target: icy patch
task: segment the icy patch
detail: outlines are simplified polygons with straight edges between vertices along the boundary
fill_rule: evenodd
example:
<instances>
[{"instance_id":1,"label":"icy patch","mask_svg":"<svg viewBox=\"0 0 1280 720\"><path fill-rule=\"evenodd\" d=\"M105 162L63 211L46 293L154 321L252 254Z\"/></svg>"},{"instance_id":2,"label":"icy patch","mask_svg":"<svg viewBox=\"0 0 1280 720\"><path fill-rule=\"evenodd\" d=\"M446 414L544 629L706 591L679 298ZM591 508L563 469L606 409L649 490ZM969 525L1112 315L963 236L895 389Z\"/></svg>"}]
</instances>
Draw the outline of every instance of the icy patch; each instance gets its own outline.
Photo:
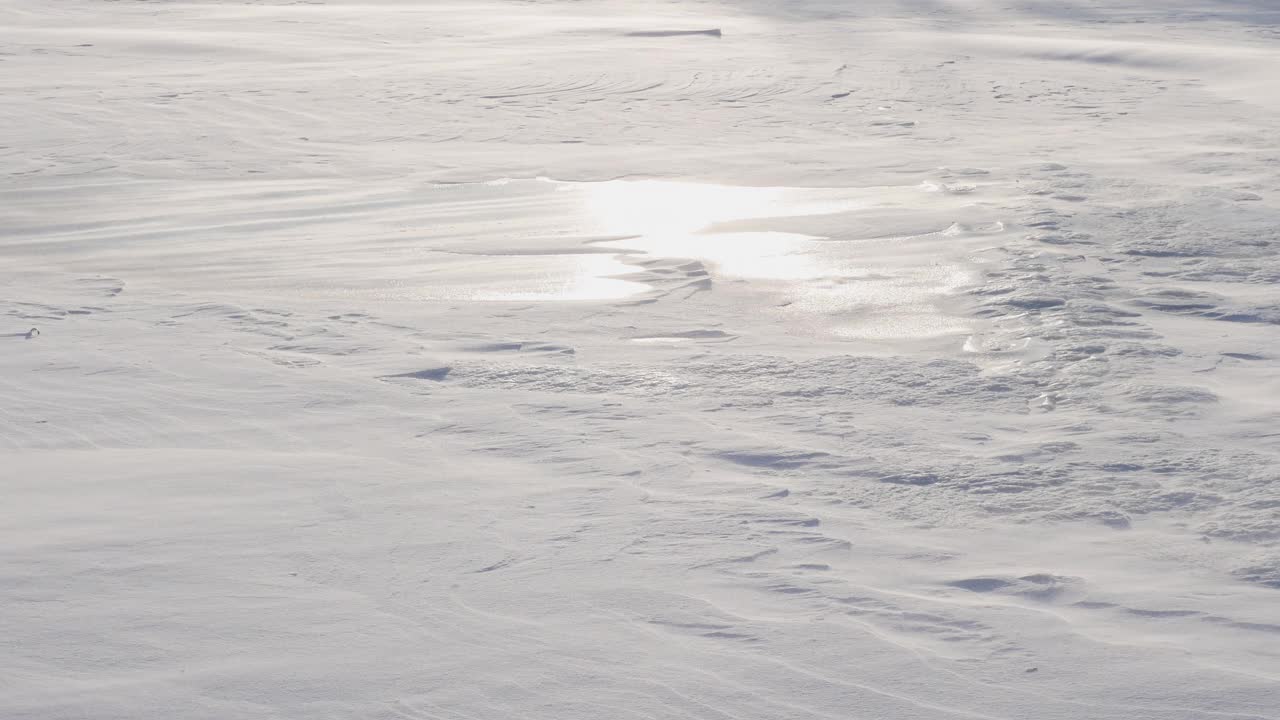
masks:
<instances>
[{"instance_id":1,"label":"icy patch","mask_svg":"<svg viewBox=\"0 0 1280 720\"><path fill-rule=\"evenodd\" d=\"M36 244L89 243L100 249L90 266L96 271L116 272L180 291L270 295L278 298L354 302L578 303L679 301L700 293L720 308L745 304L784 319L798 334L887 339L957 334L970 330L969 321L941 304L980 278L968 253L998 240L1005 223L975 199L982 193L942 194L919 184L839 188L756 187L653 180L566 182L543 178L410 186L400 181L361 187L308 181L279 191L229 221L230 209L261 188L257 181L216 185L135 183L113 189L113 202L155 217L144 229L107 211L92 224L17 227L17 237ZM69 211L88 190L75 184L50 188L38 208L52 218Z\"/></svg>"}]
</instances>

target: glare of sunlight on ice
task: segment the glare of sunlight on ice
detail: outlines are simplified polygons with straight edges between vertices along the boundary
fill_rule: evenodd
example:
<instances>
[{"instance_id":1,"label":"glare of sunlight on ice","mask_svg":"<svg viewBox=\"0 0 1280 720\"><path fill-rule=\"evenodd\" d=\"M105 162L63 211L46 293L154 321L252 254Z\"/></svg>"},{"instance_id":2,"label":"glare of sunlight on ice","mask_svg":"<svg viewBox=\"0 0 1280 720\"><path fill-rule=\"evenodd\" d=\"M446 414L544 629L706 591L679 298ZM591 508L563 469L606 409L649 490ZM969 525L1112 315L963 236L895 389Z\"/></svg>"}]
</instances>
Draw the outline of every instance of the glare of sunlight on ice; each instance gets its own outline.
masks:
<instances>
[{"instance_id":1,"label":"glare of sunlight on ice","mask_svg":"<svg viewBox=\"0 0 1280 720\"><path fill-rule=\"evenodd\" d=\"M713 267L717 277L747 279L784 280L805 280L834 276L858 276L867 273L866 269L848 257L840 254L838 245L802 234L778 232L735 232L707 234L664 234L623 241L619 243L659 256L690 256L705 261Z\"/></svg>"},{"instance_id":2,"label":"glare of sunlight on ice","mask_svg":"<svg viewBox=\"0 0 1280 720\"><path fill-rule=\"evenodd\" d=\"M771 208L778 207L782 190L778 188L731 187L706 184L659 181L615 181L585 185L585 202L587 211L606 233L666 234L695 232L716 222L768 214Z\"/></svg>"},{"instance_id":3,"label":"glare of sunlight on ice","mask_svg":"<svg viewBox=\"0 0 1280 720\"><path fill-rule=\"evenodd\" d=\"M933 261L938 237L979 231L996 232L1004 228L955 228L922 243L901 246L891 237L851 244L797 233L761 229L744 231L728 222L841 213L871 207L915 202L922 188L819 188L741 187L694 183L648 180L562 184L561 190L578 194L591 231L628 237L611 245L660 257L690 257L705 262L714 278L767 281L766 287L785 296L790 312L829 318L834 325L828 329L839 336L882 339L941 336L964 331L966 323L939 310L938 301L974 280L969 270Z\"/></svg>"},{"instance_id":4,"label":"glare of sunlight on ice","mask_svg":"<svg viewBox=\"0 0 1280 720\"><path fill-rule=\"evenodd\" d=\"M778 230L777 219L819 215L831 216L833 229L843 227L838 217L847 212L915 204L922 190L916 187L814 188L748 187L656 180L619 180L604 182L566 182L543 178L534 182L500 180L468 188L450 188L451 198L459 192L469 193L466 205L447 206L496 217L493 234L475 254L446 252L431 255L430 281L419 291L421 297L461 300L534 302L551 301L615 300L660 289L670 276L646 268L645 260L682 257L705 264L709 279L754 282L764 292L784 296L791 310L829 318L839 326L838 334L885 337L941 334L954 329L931 302L963 283L949 275L955 268L934 263L935 240L901 247L895 238L840 240Z\"/></svg>"},{"instance_id":5,"label":"glare of sunlight on ice","mask_svg":"<svg viewBox=\"0 0 1280 720\"><path fill-rule=\"evenodd\" d=\"M867 202L863 191L855 189L811 189L776 187L741 187L685 182L646 180L564 185L564 189L581 192L585 214L592 220L591 230L604 234L640 236L618 244L659 256L690 256L709 262L720 277L784 280L800 280L858 271L836 256L819 239L798 234L778 232L706 232L718 223L740 220L788 217L844 212Z\"/></svg>"}]
</instances>

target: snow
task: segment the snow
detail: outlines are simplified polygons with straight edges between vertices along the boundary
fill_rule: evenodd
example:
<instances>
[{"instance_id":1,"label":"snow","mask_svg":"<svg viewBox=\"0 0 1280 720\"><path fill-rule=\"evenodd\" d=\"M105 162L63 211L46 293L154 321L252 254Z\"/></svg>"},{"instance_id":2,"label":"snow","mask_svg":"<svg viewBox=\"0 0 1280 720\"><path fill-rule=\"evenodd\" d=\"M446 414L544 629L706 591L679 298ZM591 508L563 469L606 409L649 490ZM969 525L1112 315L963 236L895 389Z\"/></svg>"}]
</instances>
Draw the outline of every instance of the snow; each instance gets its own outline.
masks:
<instances>
[{"instance_id":1,"label":"snow","mask_svg":"<svg viewBox=\"0 0 1280 720\"><path fill-rule=\"evenodd\" d=\"M1280 254L1280 13L1269 0L896 0L156 1L0 0L0 470L7 503L0 517L0 718L814 718L1265 719L1280 709Z\"/></svg>"}]
</instances>

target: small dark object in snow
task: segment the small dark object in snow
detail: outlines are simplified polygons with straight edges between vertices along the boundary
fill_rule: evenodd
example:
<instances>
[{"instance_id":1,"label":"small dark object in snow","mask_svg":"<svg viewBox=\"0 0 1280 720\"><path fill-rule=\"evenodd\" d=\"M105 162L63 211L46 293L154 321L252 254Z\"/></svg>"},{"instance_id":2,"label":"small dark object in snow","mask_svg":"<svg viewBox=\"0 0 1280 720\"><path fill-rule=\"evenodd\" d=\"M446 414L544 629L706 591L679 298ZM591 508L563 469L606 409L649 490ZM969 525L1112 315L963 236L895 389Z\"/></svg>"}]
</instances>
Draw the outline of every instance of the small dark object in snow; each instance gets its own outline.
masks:
<instances>
[{"instance_id":1,"label":"small dark object in snow","mask_svg":"<svg viewBox=\"0 0 1280 720\"><path fill-rule=\"evenodd\" d=\"M1038 672L1038 667L1033 667L1025 670L1026 673L1033 673Z\"/></svg>"},{"instance_id":2,"label":"small dark object in snow","mask_svg":"<svg viewBox=\"0 0 1280 720\"><path fill-rule=\"evenodd\" d=\"M25 335L26 339L32 339L40 335L40 331L36 328L32 327Z\"/></svg>"},{"instance_id":3,"label":"small dark object in snow","mask_svg":"<svg viewBox=\"0 0 1280 720\"><path fill-rule=\"evenodd\" d=\"M721 30L717 28L712 29L698 30L668 30L638 31L625 33L627 37L667 37L690 36L697 36L699 35L721 38L723 34Z\"/></svg>"}]
</instances>

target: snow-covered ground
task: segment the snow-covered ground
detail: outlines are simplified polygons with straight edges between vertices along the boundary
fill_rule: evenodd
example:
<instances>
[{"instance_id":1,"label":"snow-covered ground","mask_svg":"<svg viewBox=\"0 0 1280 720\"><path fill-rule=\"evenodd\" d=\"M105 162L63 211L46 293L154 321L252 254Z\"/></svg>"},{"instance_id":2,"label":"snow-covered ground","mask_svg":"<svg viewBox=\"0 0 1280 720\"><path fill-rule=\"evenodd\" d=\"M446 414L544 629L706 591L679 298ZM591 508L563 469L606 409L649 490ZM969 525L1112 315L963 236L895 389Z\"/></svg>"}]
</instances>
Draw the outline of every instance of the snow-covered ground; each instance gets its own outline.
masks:
<instances>
[{"instance_id":1,"label":"snow-covered ground","mask_svg":"<svg viewBox=\"0 0 1280 720\"><path fill-rule=\"evenodd\" d=\"M1163 720L1280 719L1280 6L1272 0L311 0L0 0L0 543L0 718L839 719Z\"/></svg>"}]
</instances>

